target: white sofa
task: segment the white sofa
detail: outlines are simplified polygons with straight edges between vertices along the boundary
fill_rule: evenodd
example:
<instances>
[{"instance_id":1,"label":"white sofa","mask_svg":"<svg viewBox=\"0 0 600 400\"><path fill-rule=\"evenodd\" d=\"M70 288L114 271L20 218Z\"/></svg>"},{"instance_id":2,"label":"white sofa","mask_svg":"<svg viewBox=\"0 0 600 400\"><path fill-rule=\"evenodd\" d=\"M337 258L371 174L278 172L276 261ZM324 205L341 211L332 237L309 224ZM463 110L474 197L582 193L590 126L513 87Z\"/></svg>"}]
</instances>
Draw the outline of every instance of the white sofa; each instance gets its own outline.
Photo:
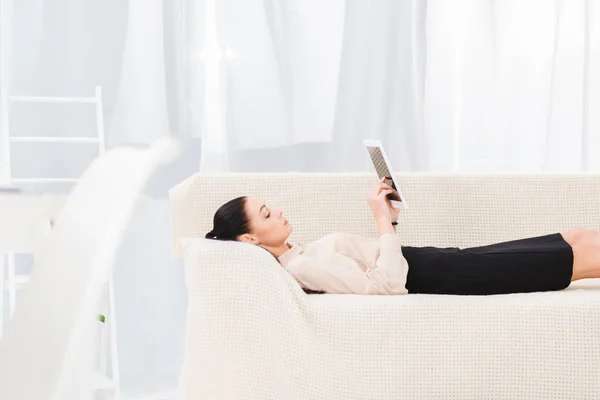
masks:
<instances>
[{"instance_id":1,"label":"white sofa","mask_svg":"<svg viewBox=\"0 0 600 400\"><path fill-rule=\"evenodd\" d=\"M282 209L295 229L290 241L304 243L336 230L375 237L375 226L365 200L366 191L377 180L373 174L258 173L254 174L196 174L170 190L174 252L185 259L189 300L186 354L188 399L255 399L259 400L352 399L600 399L600 279L577 281L564 291L486 296L461 296L410 294L398 296L306 295L273 257L261 249L247 244L217 242L205 239L183 240L179 238L201 237L212 228L212 218L219 205L239 195L254 196ZM397 174L410 207L401 213L398 232L406 245L458 246L467 247L562 231L574 227L600 228L600 175L581 174L541 175L461 175Z\"/></svg>"}]
</instances>

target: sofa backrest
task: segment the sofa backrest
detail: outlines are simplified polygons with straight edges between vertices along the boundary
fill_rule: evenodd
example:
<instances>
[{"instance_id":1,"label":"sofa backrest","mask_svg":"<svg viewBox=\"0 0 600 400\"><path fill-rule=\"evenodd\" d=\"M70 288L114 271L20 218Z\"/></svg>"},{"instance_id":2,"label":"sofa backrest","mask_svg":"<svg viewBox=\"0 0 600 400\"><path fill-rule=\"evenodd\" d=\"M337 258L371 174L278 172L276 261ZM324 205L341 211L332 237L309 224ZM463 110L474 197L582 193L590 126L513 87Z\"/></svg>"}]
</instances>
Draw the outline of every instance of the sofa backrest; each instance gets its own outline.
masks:
<instances>
[{"instance_id":1,"label":"sofa backrest","mask_svg":"<svg viewBox=\"0 0 600 400\"><path fill-rule=\"evenodd\" d=\"M556 232L577 227L600 229L600 174L455 174L401 173L396 175L409 207L400 213L398 231L405 245L420 246L449 246L468 247ZM197 173L170 190L170 199L173 248L176 255L180 256L178 239L184 237L202 237L212 229L212 219L219 206L232 198L244 195L256 197L273 207L281 208L294 229L289 241L299 243L310 242L332 232L346 232L371 237L376 235L375 223L366 201L366 193L377 180L374 173Z\"/></svg>"}]
</instances>

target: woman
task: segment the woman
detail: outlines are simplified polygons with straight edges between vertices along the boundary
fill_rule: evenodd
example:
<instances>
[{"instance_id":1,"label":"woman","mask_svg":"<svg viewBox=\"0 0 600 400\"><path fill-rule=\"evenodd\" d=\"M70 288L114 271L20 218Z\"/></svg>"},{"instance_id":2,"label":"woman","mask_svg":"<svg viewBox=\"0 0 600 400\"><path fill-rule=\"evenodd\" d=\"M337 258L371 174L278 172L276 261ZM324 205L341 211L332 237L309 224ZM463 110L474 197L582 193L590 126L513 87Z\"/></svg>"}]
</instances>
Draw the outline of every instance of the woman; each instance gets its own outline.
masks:
<instances>
[{"instance_id":1,"label":"woman","mask_svg":"<svg viewBox=\"0 0 600 400\"><path fill-rule=\"evenodd\" d=\"M367 200L377 225L378 239L371 239L349 234L334 233L302 246L286 242L293 229L280 210L271 208L254 198L240 197L232 200L220 207L214 217L214 229L205 236L210 239L240 241L259 246L270 252L307 292L367 294L395 294L418 293L470 295L484 295L559 290L566 288L573 281L586 278L600 278L600 230L577 229L536 237L465 249L402 246L394 230L399 210L392 208L386 196L394 190L383 182L385 178L371 188Z\"/></svg>"}]
</instances>

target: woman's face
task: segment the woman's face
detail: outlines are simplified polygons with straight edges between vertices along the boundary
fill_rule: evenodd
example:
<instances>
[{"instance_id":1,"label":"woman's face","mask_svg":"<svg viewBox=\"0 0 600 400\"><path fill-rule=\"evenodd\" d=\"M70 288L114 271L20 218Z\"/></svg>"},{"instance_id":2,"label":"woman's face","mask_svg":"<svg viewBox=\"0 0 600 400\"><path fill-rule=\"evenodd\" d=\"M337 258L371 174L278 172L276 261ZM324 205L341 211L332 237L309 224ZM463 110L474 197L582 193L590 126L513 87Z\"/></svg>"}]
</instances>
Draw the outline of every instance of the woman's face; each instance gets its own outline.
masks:
<instances>
[{"instance_id":1,"label":"woman's face","mask_svg":"<svg viewBox=\"0 0 600 400\"><path fill-rule=\"evenodd\" d=\"M245 206L247 215L250 223L251 233L257 240L259 245L266 247L277 247L284 244L292 232L292 227L283 216L281 209L272 208L257 199L248 197Z\"/></svg>"}]
</instances>

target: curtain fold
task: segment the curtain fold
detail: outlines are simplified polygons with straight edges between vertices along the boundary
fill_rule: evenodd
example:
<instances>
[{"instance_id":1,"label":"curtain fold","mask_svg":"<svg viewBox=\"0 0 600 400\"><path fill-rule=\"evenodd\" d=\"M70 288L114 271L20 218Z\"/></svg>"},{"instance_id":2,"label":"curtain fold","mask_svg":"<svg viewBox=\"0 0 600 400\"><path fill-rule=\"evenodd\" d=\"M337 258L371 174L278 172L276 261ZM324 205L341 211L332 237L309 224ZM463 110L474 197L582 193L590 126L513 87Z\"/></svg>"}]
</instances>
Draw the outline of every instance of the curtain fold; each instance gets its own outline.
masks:
<instances>
[{"instance_id":1,"label":"curtain fold","mask_svg":"<svg viewBox=\"0 0 600 400\"><path fill-rule=\"evenodd\" d=\"M118 97L111 123L109 142L111 146L130 143L148 144L158 137L170 134L167 107L165 75L165 63L163 47L163 0L129 0L129 6L125 49Z\"/></svg>"}]
</instances>

